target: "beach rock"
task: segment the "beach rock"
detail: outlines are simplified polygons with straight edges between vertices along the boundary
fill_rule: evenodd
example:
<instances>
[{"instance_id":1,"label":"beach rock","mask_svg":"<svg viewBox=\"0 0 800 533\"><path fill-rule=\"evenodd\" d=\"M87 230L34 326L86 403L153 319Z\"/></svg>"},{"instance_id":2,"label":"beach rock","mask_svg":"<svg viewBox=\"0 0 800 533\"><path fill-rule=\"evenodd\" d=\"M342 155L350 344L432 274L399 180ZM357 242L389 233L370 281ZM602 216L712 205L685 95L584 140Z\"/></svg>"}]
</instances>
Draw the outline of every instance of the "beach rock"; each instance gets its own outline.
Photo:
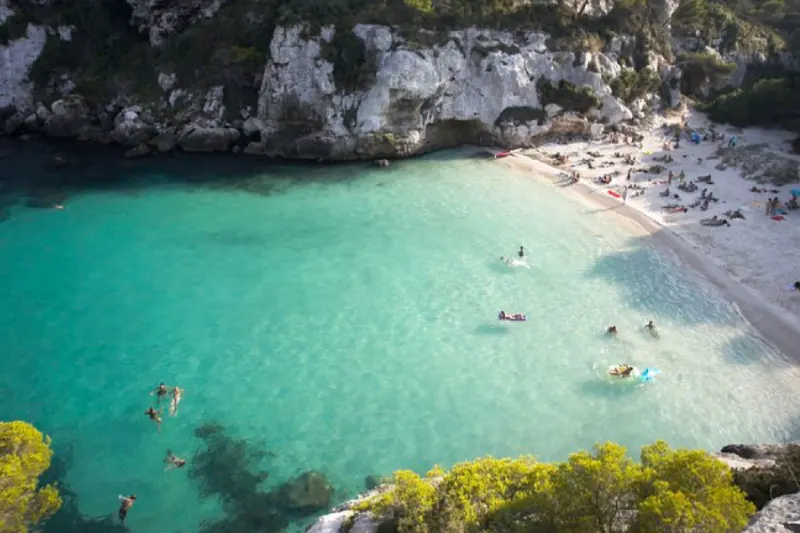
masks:
<instances>
[{"instance_id":1,"label":"beach rock","mask_svg":"<svg viewBox=\"0 0 800 533\"><path fill-rule=\"evenodd\" d=\"M321 517L304 532L307 533L340 533L343 525L348 520L355 514L353 511L342 511L324 515Z\"/></svg>"},{"instance_id":2,"label":"beach rock","mask_svg":"<svg viewBox=\"0 0 800 533\"><path fill-rule=\"evenodd\" d=\"M156 135L157 131L155 127L144 120L139 107L134 107L126 108L119 112L114 121L114 128L112 134L114 141L124 146L140 146Z\"/></svg>"},{"instance_id":3,"label":"beach rock","mask_svg":"<svg viewBox=\"0 0 800 533\"><path fill-rule=\"evenodd\" d=\"M243 150L243 154L254 155L265 155L265 148L262 142L249 142Z\"/></svg>"},{"instance_id":4,"label":"beach rock","mask_svg":"<svg viewBox=\"0 0 800 533\"><path fill-rule=\"evenodd\" d=\"M283 485L279 490L278 500L281 506L296 512L310 513L323 510L328 508L333 494L333 488L324 476L316 472L307 472Z\"/></svg>"},{"instance_id":5,"label":"beach rock","mask_svg":"<svg viewBox=\"0 0 800 533\"><path fill-rule=\"evenodd\" d=\"M381 530L381 527L384 523L378 520L372 515L368 513L361 513L356 516L350 529L349 533L375 533ZM391 527L386 529L389 531L396 531L396 527L391 529Z\"/></svg>"},{"instance_id":6,"label":"beach rock","mask_svg":"<svg viewBox=\"0 0 800 533\"><path fill-rule=\"evenodd\" d=\"M124 157L129 158L136 158L145 156L150 154L151 150L149 146L145 143L141 143L135 147L130 149L125 152Z\"/></svg>"},{"instance_id":7,"label":"beach rock","mask_svg":"<svg viewBox=\"0 0 800 533\"><path fill-rule=\"evenodd\" d=\"M191 126L187 126L178 136L178 144L185 152L209 152L228 151L232 143L238 140L240 134L236 129L230 128L215 128Z\"/></svg>"},{"instance_id":8,"label":"beach rock","mask_svg":"<svg viewBox=\"0 0 800 533\"><path fill-rule=\"evenodd\" d=\"M151 145L155 147L159 153L163 153L171 151L176 147L177 143L177 139L175 135L171 133L165 132L159 134L150 141Z\"/></svg>"},{"instance_id":9,"label":"beach rock","mask_svg":"<svg viewBox=\"0 0 800 533\"><path fill-rule=\"evenodd\" d=\"M89 124L89 111L82 97L76 95L72 95L56 101L52 104L51 109L52 113L47 119L44 126L47 134L53 137L77 137Z\"/></svg>"},{"instance_id":10,"label":"beach rock","mask_svg":"<svg viewBox=\"0 0 800 533\"><path fill-rule=\"evenodd\" d=\"M750 524L744 529L743 533L800 533L800 494L792 494L779 497L771 501L751 519Z\"/></svg>"}]
</instances>

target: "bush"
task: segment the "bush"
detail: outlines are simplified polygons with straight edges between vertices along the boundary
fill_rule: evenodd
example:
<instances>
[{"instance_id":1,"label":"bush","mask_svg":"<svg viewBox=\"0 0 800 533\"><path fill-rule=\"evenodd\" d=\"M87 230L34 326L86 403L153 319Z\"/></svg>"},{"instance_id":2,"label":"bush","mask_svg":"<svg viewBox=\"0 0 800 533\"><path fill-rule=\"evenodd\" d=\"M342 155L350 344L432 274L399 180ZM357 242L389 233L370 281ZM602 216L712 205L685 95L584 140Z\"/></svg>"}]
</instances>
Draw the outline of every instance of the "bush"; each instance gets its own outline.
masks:
<instances>
[{"instance_id":1,"label":"bush","mask_svg":"<svg viewBox=\"0 0 800 533\"><path fill-rule=\"evenodd\" d=\"M537 84L541 103L543 107L551 103L555 104L568 111L575 111L581 113L587 113L591 108L600 106L600 100L589 87L578 87L566 80L562 80L556 85L544 78L540 78Z\"/></svg>"},{"instance_id":2,"label":"bush","mask_svg":"<svg viewBox=\"0 0 800 533\"><path fill-rule=\"evenodd\" d=\"M736 68L736 64L723 62L716 55L709 53L691 53L683 55L680 59L680 63L682 67L682 73L681 80L683 93L688 95L701 96L723 77L733 72Z\"/></svg>"},{"instance_id":3,"label":"bush","mask_svg":"<svg viewBox=\"0 0 800 533\"><path fill-rule=\"evenodd\" d=\"M0 422L0 533L25 533L57 511L62 503L56 488L51 485L39 487L38 482L40 476L49 468L52 455L49 438L44 437L36 428L24 422Z\"/></svg>"},{"instance_id":4,"label":"bush","mask_svg":"<svg viewBox=\"0 0 800 533\"><path fill-rule=\"evenodd\" d=\"M399 533L545 531L549 533L735 533L744 526L755 508L734 484L728 467L703 451L671 450L663 441L642 448L640 464L628 458L624 447L609 443L596 446L593 452L581 452L571 455L567 461L556 464L539 463L531 458L509 459L486 458L456 465L448 472L440 471L423 479L407 470L395 474L395 488L362 505L362 510L370 510L383 519L396 523Z\"/></svg>"},{"instance_id":5,"label":"bush","mask_svg":"<svg viewBox=\"0 0 800 533\"><path fill-rule=\"evenodd\" d=\"M611 80L609 84L613 94L627 103L646 96L654 92L659 88L661 81L658 75L651 68L646 68L639 71L632 70L623 70L619 76Z\"/></svg>"},{"instance_id":6,"label":"bush","mask_svg":"<svg viewBox=\"0 0 800 533\"><path fill-rule=\"evenodd\" d=\"M752 125L760 125L786 128L795 131L800 131L800 80L796 76L782 78L764 79L757 81L752 87L738 90L720 96L708 103L700 107L709 113L711 119L717 122L727 123L741 127Z\"/></svg>"}]
</instances>

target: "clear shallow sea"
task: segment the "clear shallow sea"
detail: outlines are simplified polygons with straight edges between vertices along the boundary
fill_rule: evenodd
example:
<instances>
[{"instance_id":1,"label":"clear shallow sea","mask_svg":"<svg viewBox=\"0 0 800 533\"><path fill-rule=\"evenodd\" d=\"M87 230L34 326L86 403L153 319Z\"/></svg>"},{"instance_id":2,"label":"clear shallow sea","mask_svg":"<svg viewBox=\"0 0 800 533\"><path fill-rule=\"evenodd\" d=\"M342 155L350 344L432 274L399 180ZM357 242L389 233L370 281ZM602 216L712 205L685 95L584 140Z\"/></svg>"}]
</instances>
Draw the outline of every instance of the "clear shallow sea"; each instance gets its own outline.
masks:
<instances>
[{"instance_id":1,"label":"clear shallow sea","mask_svg":"<svg viewBox=\"0 0 800 533\"><path fill-rule=\"evenodd\" d=\"M275 487L307 469L323 472L337 489L337 501L364 490L364 476L406 468L422 471L478 456L532 453L553 461L597 441L616 440L634 449L661 437L675 445L716 449L727 443L780 440L796 436L799 369L760 343L730 305L707 285L681 273L681 266L599 211L573 201L527 175L484 161L460 158L452 153L394 164L388 171L358 166L272 168L232 178L227 186L174 182L154 165L146 174L148 185L87 191L71 196L64 212L15 207L0 228L0 419L27 419L52 436L57 453L71 452L66 482L77 492L81 511L90 517L116 513L118 493L139 495L127 523L134 532L195 532L202 520L221 515L215 498L202 500L188 469L165 472L162 461L167 448L189 459L202 445L192 432L205 421L217 421L235 435L275 454L261 462L270 475L263 488ZM161 381L187 389L178 417L166 417L160 435L143 414L153 399L147 393ZM610 382L600 377L608 364L626 362L664 372L644 388ZM498 262L523 244L532 268L508 268ZM526 323L499 323L497 310L528 313ZM661 328L657 342L641 330L650 318ZM615 323L621 331L618 340L603 337L604 326ZM182 158L182 174L204 159Z\"/></svg>"}]
</instances>

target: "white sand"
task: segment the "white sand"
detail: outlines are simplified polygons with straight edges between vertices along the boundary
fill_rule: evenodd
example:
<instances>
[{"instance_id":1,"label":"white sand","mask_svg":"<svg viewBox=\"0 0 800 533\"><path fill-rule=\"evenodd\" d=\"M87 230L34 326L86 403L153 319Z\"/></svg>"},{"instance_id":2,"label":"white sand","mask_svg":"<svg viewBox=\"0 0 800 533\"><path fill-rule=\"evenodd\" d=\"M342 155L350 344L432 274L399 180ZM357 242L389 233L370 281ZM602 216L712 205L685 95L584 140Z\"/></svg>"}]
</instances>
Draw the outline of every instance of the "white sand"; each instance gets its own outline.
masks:
<instances>
[{"instance_id":1,"label":"white sand","mask_svg":"<svg viewBox=\"0 0 800 533\"><path fill-rule=\"evenodd\" d=\"M497 160L518 168L524 168L563 186L565 173L576 171L581 174L581 185L564 187L638 223L661 243L667 245L691 266L723 290L740 309L745 317L777 348L786 355L800 360L800 292L786 288L800 279L800 210L788 212L783 221L776 221L765 214L766 199L777 196L784 204L791 196L790 190L800 187L800 183L776 186L745 179L743 171L736 165L720 170L714 168L723 161L713 157L720 143L726 145L731 134L738 137L735 157L753 149L753 145L768 145L758 150L769 163L784 159L800 166L800 157L790 154L792 133L759 129L743 130L716 125L716 132L725 134L725 141L692 143L684 136L677 150L664 151L664 142L674 137L660 126L666 122L677 124L682 118L665 119L658 117L657 127L639 132L645 137L640 147L618 143L613 145L610 138L566 144L553 144ZM654 165L662 165L675 173L670 194L679 194L680 200L659 196L666 189L667 169L659 175L643 171L633 173L631 181L625 182L630 165L614 156L616 152L635 156L634 168L648 169ZM697 200L705 187L720 201L710 203L707 212L695 207L684 213L667 213L662 206L672 203L689 206ZM676 189L680 171L685 171L686 182L711 173L713 184L697 183L697 192L689 193ZM686 116L690 128L701 130L711 125L703 114L690 112ZM621 193L626 185L640 185L645 193L635 198L636 189L629 189L627 204L607 194L609 190ZM715 216L729 220L730 226L712 227L701 225L699 220ZM557 153L569 156L567 164L556 168L542 162ZM614 171L621 172L607 185L596 184L594 179ZM745 219L729 219L723 213L740 208ZM674 162L666 163L653 160L666 154L672 155ZM594 171L582 163L583 159L593 159ZM766 193L750 192L753 186L768 189ZM599 157L591 158L587 152L600 153ZM603 167L608 160L614 166Z\"/></svg>"}]
</instances>

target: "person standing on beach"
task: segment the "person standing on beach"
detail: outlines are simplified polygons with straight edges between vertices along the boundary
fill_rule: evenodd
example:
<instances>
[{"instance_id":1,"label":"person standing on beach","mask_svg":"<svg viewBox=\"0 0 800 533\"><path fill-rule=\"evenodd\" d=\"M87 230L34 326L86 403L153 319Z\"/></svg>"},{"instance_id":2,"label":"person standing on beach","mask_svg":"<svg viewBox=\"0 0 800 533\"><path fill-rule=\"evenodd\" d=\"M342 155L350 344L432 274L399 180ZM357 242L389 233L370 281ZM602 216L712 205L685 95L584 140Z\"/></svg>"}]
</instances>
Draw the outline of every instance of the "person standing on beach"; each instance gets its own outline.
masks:
<instances>
[{"instance_id":1,"label":"person standing on beach","mask_svg":"<svg viewBox=\"0 0 800 533\"><path fill-rule=\"evenodd\" d=\"M119 498L121 502L118 512L118 515L123 526L124 526L125 522L128 512L133 505L137 498L135 494L128 497L125 497L120 495Z\"/></svg>"}]
</instances>

